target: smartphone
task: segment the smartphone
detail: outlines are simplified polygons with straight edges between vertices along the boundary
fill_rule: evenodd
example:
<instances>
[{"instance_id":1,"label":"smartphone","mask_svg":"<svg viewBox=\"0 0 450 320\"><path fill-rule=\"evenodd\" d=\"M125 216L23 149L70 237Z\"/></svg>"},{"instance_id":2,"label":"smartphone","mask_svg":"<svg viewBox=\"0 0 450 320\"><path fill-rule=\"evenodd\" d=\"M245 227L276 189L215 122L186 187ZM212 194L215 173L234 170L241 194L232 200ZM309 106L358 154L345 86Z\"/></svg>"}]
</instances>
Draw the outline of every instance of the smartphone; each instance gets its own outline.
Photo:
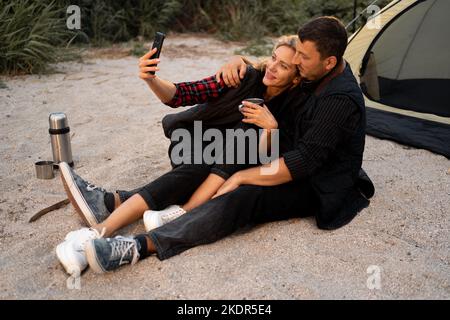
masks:
<instances>
[{"instance_id":1,"label":"smartphone","mask_svg":"<svg viewBox=\"0 0 450 320\"><path fill-rule=\"evenodd\" d=\"M150 57L150 59L155 59L159 58L162 48L165 37L165 34L160 32L156 32L155 35L154 41L152 46L152 50L153 48L157 48L157 52ZM156 73L153 71L148 72L153 75ZM155 66L153 65L148 65L151 66Z\"/></svg>"}]
</instances>

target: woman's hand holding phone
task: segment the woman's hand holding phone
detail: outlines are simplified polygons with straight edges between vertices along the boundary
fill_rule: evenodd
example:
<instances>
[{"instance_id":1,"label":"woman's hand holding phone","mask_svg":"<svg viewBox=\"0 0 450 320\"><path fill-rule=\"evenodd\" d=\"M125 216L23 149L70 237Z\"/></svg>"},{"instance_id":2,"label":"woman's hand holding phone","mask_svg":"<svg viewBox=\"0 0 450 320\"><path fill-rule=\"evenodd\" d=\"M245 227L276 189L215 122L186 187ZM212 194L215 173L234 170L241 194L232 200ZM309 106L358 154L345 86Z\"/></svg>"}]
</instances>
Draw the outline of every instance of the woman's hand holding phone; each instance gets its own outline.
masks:
<instances>
[{"instance_id":1,"label":"woman's hand holding phone","mask_svg":"<svg viewBox=\"0 0 450 320\"><path fill-rule=\"evenodd\" d=\"M155 59L149 59L157 52L157 48L153 48L147 53L139 59L139 77L144 80L147 81L151 81L157 77L155 76L157 75L149 73L152 72L158 71L160 70L157 65L160 61L160 59L159 58Z\"/></svg>"},{"instance_id":2,"label":"woman's hand holding phone","mask_svg":"<svg viewBox=\"0 0 450 320\"><path fill-rule=\"evenodd\" d=\"M171 101L176 92L176 86L172 82L162 79L153 73L160 70L157 66L161 59L157 58L152 58L153 55L156 54L158 49L154 47L146 54L139 59L139 77L144 80L155 95L159 98L161 102L166 103Z\"/></svg>"}]
</instances>

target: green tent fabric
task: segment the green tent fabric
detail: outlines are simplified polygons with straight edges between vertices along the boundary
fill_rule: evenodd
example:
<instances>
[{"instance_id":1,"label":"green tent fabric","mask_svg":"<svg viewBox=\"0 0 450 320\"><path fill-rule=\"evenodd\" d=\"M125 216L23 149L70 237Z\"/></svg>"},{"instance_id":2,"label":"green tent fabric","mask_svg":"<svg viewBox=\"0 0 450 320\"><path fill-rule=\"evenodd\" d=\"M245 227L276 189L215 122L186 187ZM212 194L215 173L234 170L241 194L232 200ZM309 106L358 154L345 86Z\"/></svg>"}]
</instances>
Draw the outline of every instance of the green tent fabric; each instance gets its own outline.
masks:
<instances>
[{"instance_id":1,"label":"green tent fabric","mask_svg":"<svg viewBox=\"0 0 450 320\"><path fill-rule=\"evenodd\" d=\"M389 139L412 146L427 149L450 158L450 38L447 25L448 21L447 15L450 11L450 0L404 0L402 1L393 1L349 39L349 45L345 55L346 60L350 63L365 95L367 110L367 133L378 137Z\"/></svg>"}]
</instances>

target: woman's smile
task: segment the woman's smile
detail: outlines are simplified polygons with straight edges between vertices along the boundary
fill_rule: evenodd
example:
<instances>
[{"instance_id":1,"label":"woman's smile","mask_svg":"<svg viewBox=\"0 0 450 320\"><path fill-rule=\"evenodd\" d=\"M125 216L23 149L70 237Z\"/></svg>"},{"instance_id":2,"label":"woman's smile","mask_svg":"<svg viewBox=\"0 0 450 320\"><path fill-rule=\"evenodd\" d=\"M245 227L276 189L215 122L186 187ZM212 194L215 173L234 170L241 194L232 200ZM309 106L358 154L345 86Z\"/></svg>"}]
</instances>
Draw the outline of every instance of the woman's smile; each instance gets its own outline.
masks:
<instances>
[{"instance_id":1,"label":"woman's smile","mask_svg":"<svg viewBox=\"0 0 450 320\"><path fill-rule=\"evenodd\" d=\"M277 79L268 69L266 71L265 78L268 80L273 81Z\"/></svg>"}]
</instances>

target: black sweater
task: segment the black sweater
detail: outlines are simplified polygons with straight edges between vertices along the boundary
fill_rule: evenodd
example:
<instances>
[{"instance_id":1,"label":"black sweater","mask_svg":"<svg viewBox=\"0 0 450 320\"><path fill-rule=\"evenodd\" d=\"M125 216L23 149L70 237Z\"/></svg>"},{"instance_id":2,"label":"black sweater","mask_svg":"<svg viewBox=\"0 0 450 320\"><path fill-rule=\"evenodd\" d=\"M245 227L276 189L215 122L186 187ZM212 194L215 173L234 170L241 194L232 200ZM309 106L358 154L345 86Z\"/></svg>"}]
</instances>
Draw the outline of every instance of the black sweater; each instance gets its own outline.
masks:
<instances>
[{"instance_id":1,"label":"black sweater","mask_svg":"<svg viewBox=\"0 0 450 320\"><path fill-rule=\"evenodd\" d=\"M320 100L315 107L315 115L310 124L309 128L295 141L294 132L290 134L291 141L289 141L290 147L289 151L282 153L282 156L294 180L313 175L323 164L339 145L344 142L355 133L360 119L360 113L356 104L348 97L344 95L335 95ZM285 116L289 116L288 112Z\"/></svg>"}]
</instances>

